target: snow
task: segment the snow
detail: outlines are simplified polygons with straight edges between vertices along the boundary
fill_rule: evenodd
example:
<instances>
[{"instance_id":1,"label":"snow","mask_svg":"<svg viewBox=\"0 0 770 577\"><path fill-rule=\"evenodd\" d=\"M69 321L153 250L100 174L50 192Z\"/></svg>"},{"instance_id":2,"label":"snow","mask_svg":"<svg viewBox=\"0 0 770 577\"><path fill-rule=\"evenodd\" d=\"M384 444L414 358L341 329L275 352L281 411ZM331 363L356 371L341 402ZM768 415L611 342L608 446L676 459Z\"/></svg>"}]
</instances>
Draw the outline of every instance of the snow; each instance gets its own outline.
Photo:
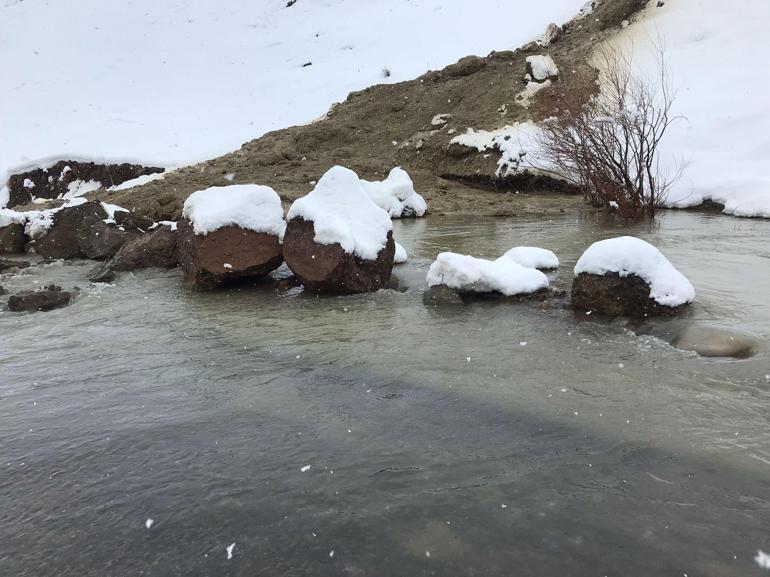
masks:
<instances>
[{"instance_id":1,"label":"snow","mask_svg":"<svg viewBox=\"0 0 770 577\"><path fill-rule=\"evenodd\" d=\"M229 560L233 558L233 551L235 547L236 543L233 543L226 548L227 558Z\"/></svg>"},{"instance_id":2,"label":"snow","mask_svg":"<svg viewBox=\"0 0 770 577\"><path fill-rule=\"evenodd\" d=\"M3 228L13 224L25 224L27 220L24 213L17 212L9 209L0 209L0 228Z\"/></svg>"},{"instance_id":3,"label":"snow","mask_svg":"<svg viewBox=\"0 0 770 577\"><path fill-rule=\"evenodd\" d=\"M102 183L94 180L85 181L77 179L68 184L68 191L61 197L65 199L71 199L83 196L90 192L94 192L102 188Z\"/></svg>"},{"instance_id":4,"label":"snow","mask_svg":"<svg viewBox=\"0 0 770 577\"><path fill-rule=\"evenodd\" d=\"M521 265L528 268L543 269L556 269L560 265L559 260L555 253L549 250L537 247L518 246L513 248L504 254L502 258L508 258Z\"/></svg>"},{"instance_id":5,"label":"snow","mask_svg":"<svg viewBox=\"0 0 770 577\"><path fill-rule=\"evenodd\" d=\"M126 190L149 183L154 181L163 179L167 174L174 169L170 169L163 172L140 176L134 179L129 180L117 185L112 186L107 190L114 191L119 191Z\"/></svg>"},{"instance_id":6,"label":"snow","mask_svg":"<svg viewBox=\"0 0 770 577\"><path fill-rule=\"evenodd\" d=\"M770 3L765 0L742 0L738 2L716 2L712 0L677 0L658 8L653 1L640 19L632 23L619 34L615 45L633 54L635 65L642 71L656 70L655 52L650 39L663 39L666 60L677 94L673 112L687 118L672 126L662 143L661 158L664 167L671 175L683 164L685 172L668 196L667 204L676 207L696 206L709 199L725 205L725 212L732 215L770 218L770 173L767 162L770 152L770 100L767 95L770 85L767 75L759 73L754 63L770 62L770 42L765 41L770 14Z\"/></svg>"},{"instance_id":7,"label":"snow","mask_svg":"<svg viewBox=\"0 0 770 577\"><path fill-rule=\"evenodd\" d=\"M770 554L765 553L760 549L754 559L757 564L761 569L770 570Z\"/></svg>"},{"instance_id":8,"label":"snow","mask_svg":"<svg viewBox=\"0 0 770 577\"><path fill-rule=\"evenodd\" d=\"M29 189L33 189L35 186L34 182L28 178L25 178L23 182L23 187Z\"/></svg>"},{"instance_id":9,"label":"snow","mask_svg":"<svg viewBox=\"0 0 770 577\"><path fill-rule=\"evenodd\" d=\"M365 180L361 181L364 188L376 205L389 213L392 218L400 218L405 209L412 209L417 217L423 217L427 210L427 204L423 197L415 191L413 182L406 171L399 167L395 167L390 172L386 180L370 182Z\"/></svg>"},{"instance_id":10,"label":"snow","mask_svg":"<svg viewBox=\"0 0 770 577\"><path fill-rule=\"evenodd\" d=\"M636 237L624 236L596 242L586 250L576 264L574 271L575 275L583 273L598 275L614 272L623 277L634 274L643 279L650 287L650 297L663 306L676 307L693 301L695 294L694 288L687 278L674 267L656 247Z\"/></svg>"},{"instance_id":11,"label":"snow","mask_svg":"<svg viewBox=\"0 0 770 577\"><path fill-rule=\"evenodd\" d=\"M145 527L148 529L150 529L154 523L154 521L152 518L148 518L145 522Z\"/></svg>"},{"instance_id":12,"label":"snow","mask_svg":"<svg viewBox=\"0 0 770 577\"><path fill-rule=\"evenodd\" d=\"M428 69L439 69L469 54L485 55L494 50L512 49L538 36L549 21L562 23L576 14L584 0L537 0L453 2L448 0L347 0L301 1L288 8L282 0L232 0L228 2L180 2L176 0L79 0L76 19L68 2L0 2L0 103L0 179L10 167L41 157L71 158L89 153L164 166L181 166L239 148L241 144L266 132L310 121L324 115L332 103L344 100L349 92L377 83L395 83L417 77ZM385 64L392 73L387 79L381 75Z\"/></svg>"},{"instance_id":13,"label":"snow","mask_svg":"<svg viewBox=\"0 0 770 577\"><path fill-rule=\"evenodd\" d=\"M516 103L528 109L537 94L542 90L551 86L552 84L550 80L546 80L542 82L529 81L524 89L517 94Z\"/></svg>"},{"instance_id":14,"label":"snow","mask_svg":"<svg viewBox=\"0 0 770 577\"><path fill-rule=\"evenodd\" d=\"M256 232L276 235L282 240L286 228L280 197L271 187L257 185L231 185L222 187L211 187L191 194L184 203L182 215L192 223L195 235L206 235L221 228L232 225Z\"/></svg>"},{"instance_id":15,"label":"snow","mask_svg":"<svg viewBox=\"0 0 770 577\"><path fill-rule=\"evenodd\" d=\"M5 208L10 200L10 191L8 187L4 185L0 189L0 208Z\"/></svg>"},{"instance_id":16,"label":"snow","mask_svg":"<svg viewBox=\"0 0 770 577\"><path fill-rule=\"evenodd\" d=\"M310 470L311 466L312 465L306 465L302 467L301 467L300 471L304 473Z\"/></svg>"},{"instance_id":17,"label":"snow","mask_svg":"<svg viewBox=\"0 0 770 577\"><path fill-rule=\"evenodd\" d=\"M559 74L559 70L551 56L547 55L534 55L526 58L527 63L532 72L532 76L535 81L542 82L549 79L557 77Z\"/></svg>"},{"instance_id":18,"label":"snow","mask_svg":"<svg viewBox=\"0 0 770 577\"><path fill-rule=\"evenodd\" d=\"M108 219L114 223L115 212L130 212L129 210L114 204L104 203L106 202L101 202L101 205L107 214L108 215Z\"/></svg>"},{"instance_id":19,"label":"snow","mask_svg":"<svg viewBox=\"0 0 770 577\"><path fill-rule=\"evenodd\" d=\"M287 213L287 220L300 218L313 223L315 234L314 241L320 244L327 245L339 243L344 251L366 260L374 260L387 243L387 235L392 229L392 223L389 214L372 201L357 174L351 170L336 165L324 174L310 193L294 202Z\"/></svg>"},{"instance_id":20,"label":"snow","mask_svg":"<svg viewBox=\"0 0 770 577\"><path fill-rule=\"evenodd\" d=\"M525 267L507 258L502 257L494 261L491 261L450 252L444 252L439 254L435 262L431 265L427 277L428 286L444 285L461 291L486 293L487 292L499 292L506 296L532 293L549 287L549 282L545 274L535 269Z\"/></svg>"},{"instance_id":21,"label":"snow","mask_svg":"<svg viewBox=\"0 0 770 577\"><path fill-rule=\"evenodd\" d=\"M453 138L450 142L477 149L480 153L492 150L497 150L502 154L498 162L497 176L506 176L525 171L535 173L549 170L549 163L537 153L537 141L539 130L536 124L529 122L520 122L492 131L468 129L466 133Z\"/></svg>"},{"instance_id":22,"label":"snow","mask_svg":"<svg viewBox=\"0 0 770 577\"><path fill-rule=\"evenodd\" d=\"M53 222L54 215L64 208L76 206L86 203L87 199L79 197L70 200L60 207L50 209L19 212L8 209L0 209L0 226L3 226L2 221L24 223L26 235L33 239L39 238L43 234L49 229Z\"/></svg>"},{"instance_id":23,"label":"snow","mask_svg":"<svg viewBox=\"0 0 770 577\"><path fill-rule=\"evenodd\" d=\"M400 244L396 242L395 245L395 249L394 264L402 264L408 262L408 255L406 249Z\"/></svg>"}]
</instances>

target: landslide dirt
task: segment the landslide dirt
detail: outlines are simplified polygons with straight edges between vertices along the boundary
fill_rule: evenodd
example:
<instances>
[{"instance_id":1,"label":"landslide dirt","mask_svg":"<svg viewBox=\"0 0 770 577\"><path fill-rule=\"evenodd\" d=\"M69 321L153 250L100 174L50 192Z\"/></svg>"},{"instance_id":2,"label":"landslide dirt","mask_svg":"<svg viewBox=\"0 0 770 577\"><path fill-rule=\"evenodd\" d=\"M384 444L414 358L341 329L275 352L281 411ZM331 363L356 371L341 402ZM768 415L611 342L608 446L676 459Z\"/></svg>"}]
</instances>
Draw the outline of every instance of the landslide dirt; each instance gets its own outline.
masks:
<instances>
[{"instance_id":1,"label":"landslide dirt","mask_svg":"<svg viewBox=\"0 0 770 577\"><path fill-rule=\"evenodd\" d=\"M393 166L403 166L413 178L418 191L427 199L432 214L459 213L486 215L545 214L578 207L581 198L563 194L543 183L522 181L495 181L494 174L499 154L480 154L474 149L449 148L450 139L469 128L491 130L514 122L547 117L558 108L561 94L595 80L595 72L587 63L592 47L619 29L623 21L629 19L646 5L646 0L603 0L595 2L593 13L575 19L565 25L558 39L547 48L531 43L515 51L494 52L485 58L469 56L439 71L431 71L414 80L388 85L378 85L350 94L344 102L332 106L326 117L312 124L275 131L247 143L232 153L169 173L165 178L123 192L100 191L91 195L157 219L177 219L186 196L205 187L235 183L257 183L272 186L287 204L310 191L314 182L333 165L340 164L355 170L361 177L371 180L383 179ZM562 73L557 83L540 92L528 110L516 103L516 95L525 87L526 56L550 53ZM430 122L438 114L452 115L444 126L435 126Z\"/></svg>"}]
</instances>

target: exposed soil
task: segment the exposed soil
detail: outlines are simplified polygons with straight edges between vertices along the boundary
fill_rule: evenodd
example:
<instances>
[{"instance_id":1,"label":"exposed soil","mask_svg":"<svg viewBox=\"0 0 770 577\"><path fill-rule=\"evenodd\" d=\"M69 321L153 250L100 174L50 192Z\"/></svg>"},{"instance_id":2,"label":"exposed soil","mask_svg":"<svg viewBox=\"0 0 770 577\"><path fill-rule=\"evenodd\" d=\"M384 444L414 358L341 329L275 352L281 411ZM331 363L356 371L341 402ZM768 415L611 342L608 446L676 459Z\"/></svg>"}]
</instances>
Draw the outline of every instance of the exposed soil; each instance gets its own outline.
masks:
<instances>
[{"instance_id":1,"label":"exposed soil","mask_svg":"<svg viewBox=\"0 0 770 577\"><path fill-rule=\"evenodd\" d=\"M494 176L499 154L480 154L474 149L449 148L450 139L469 128L492 130L519 121L547 117L557 109L562 94L595 79L595 71L587 64L591 49L644 7L646 0L598 0L592 14L572 20L548 49L531 43L513 52L494 52L485 58L468 57L440 71L431 71L414 80L390 85L377 85L349 95L345 102L333 106L325 118L312 124L272 132L244 144L241 149L212 160L172 172L164 178L127 191L94 193L90 194L156 219L179 219L182 202L194 191L211 186L254 182L275 187L286 204L309 192L323 173L337 163L349 167L365 179L383 179L393 166L403 166L411 175L418 191L427 199L432 214L461 213L484 215L548 214L580 206L581 200L554 189L551 182L523 179L497 180ZM541 91L528 109L516 103L516 95L525 87L526 56L550 53L562 73L552 87ZM436 127L430 122L438 114L452 115L445 124Z\"/></svg>"}]
</instances>

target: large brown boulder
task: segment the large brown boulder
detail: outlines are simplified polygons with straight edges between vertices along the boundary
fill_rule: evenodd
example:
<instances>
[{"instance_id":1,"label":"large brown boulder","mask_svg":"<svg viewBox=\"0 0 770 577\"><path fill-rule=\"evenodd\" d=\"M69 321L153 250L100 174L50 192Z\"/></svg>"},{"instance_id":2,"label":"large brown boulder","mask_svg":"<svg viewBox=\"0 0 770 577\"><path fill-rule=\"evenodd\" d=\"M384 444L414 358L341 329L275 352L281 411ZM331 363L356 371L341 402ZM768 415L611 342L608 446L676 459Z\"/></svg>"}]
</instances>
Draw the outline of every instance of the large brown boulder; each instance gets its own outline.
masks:
<instances>
[{"instance_id":1,"label":"large brown boulder","mask_svg":"<svg viewBox=\"0 0 770 577\"><path fill-rule=\"evenodd\" d=\"M253 231L232 225L221 228L204 235L195 234L193 226L188 220L181 220L178 225L177 242L179 263L188 281L194 288L202 290L212 289L216 287L261 277L278 268L283 262L281 242L277 235Z\"/></svg>"},{"instance_id":2,"label":"large brown boulder","mask_svg":"<svg viewBox=\"0 0 770 577\"><path fill-rule=\"evenodd\" d=\"M139 165L126 163L118 164L100 164L89 162L62 160L46 168L38 168L18 174L11 175L8 180L9 198L8 206L11 207L28 203L34 198L48 198L53 199L61 197L69 191L69 186L76 181L88 182L93 181L97 182L104 188L120 184L140 176L163 172L164 168L154 167L147 167Z\"/></svg>"},{"instance_id":3,"label":"large brown boulder","mask_svg":"<svg viewBox=\"0 0 770 577\"><path fill-rule=\"evenodd\" d=\"M315 232L313 223L300 218L295 218L289 221L284 238L283 252L285 261L306 288L313 291L340 294L360 293L374 291L383 287L390 278L394 262L395 246L392 232L388 232L386 246L378 253L376 260L365 260L350 253L345 252L340 244L323 245L315 242Z\"/></svg>"},{"instance_id":4,"label":"large brown boulder","mask_svg":"<svg viewBox=\"0 0 770 577\"><path fill-rule=\"evenodd\" d=\"M128 271L154 267L170 269L176 267L179 261L177 250L177 232L164 225L144 234L133 240L123 245L115 256L110 268L115 271Z\"/></svg>"},{"instance_id":5,"label":"large brown boulder","mask_svg":"<svg viewBox=\"0 0 770 577\"><path fill-rule=\"evenodd\" d=\"M591 311L608 316L617 316L644 317L669 315L679 313L686 305L674 307L660 305L650 296L651 292L650 285L640 277L634 274L622 276L614 272L601 275L582 273L575 277L572 286L572 305L579 310Z\"/></svg>"},{"instance_id":6,"label":"large brown boulder","mask_svg":"<svg viewBox=\"0 0 770 577\"><path fill-rule=\"evenodd\" d=\"M25 226L23 223L11 223L0 228L0 253L23 253L26 241Z\"/></svg>"},{"instance_id":7,"label":"large brown boulder","mask_svg":"<svg viewBox=\"0 0 770 577\"><path fill-rule=\"evenodd\" d=\"M55 213L52 224L47 233L35 241L35 252L46 258L53 259L65 259L88 258L103 260L110 258L116 254L119 248L134 236L121 230L113 225L108 225L103 222L108 216L100 202L94 201L75 206L64 208Z\"/></svg>"}]
</instances>

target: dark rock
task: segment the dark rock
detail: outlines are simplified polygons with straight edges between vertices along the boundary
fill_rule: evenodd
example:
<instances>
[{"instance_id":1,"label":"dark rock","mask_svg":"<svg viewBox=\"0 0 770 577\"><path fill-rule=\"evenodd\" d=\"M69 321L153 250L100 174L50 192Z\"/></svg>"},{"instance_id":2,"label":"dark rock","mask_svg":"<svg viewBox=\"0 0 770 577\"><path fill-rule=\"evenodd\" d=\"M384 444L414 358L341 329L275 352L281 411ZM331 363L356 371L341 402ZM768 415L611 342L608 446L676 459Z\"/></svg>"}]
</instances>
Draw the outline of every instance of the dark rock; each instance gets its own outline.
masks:
<instances>
[{"instance_id":1,"label":"dark rock","mask_svg":"<svg viewBox=\"0 0 770 577\"><path fill-rule=\"evenodd\" d=\"M283 262L281 244L277 235L256 232L235 226L228 226L205 235L196 235L192 226L187 220L181 220L178 226L177 245L180 265L187 279L194 288L204 290L215 288L219 286L259 278L278 268Z\"/></svg>"},{"instance_id":2,"label":"dark rock","mask_svg":"<svg viewBox=\"0 0 770 577\"><path fill-rule=\"evenodd\" d=\"M435 285L437 286L430 287L423 291L422 298L424 304L428 306L457 305L462 305L464 302L463 298L459 291L443 285Z\"/></svg>"},{"instance_id":3,"label":"dark rock","mask_svg":"<svg viewBox=\"0 0 770 577\"><path fill-rule=\"evenodd\" d=\"M88 278L90 282L97 283L109 283L115 280L115 273L111 267L111 263L105 263L97 266L88 273Z\"/></svg>"},{"instance_id":4,"label":"dark rock","mask_svg":"<svg viewBox=\"0 0 770 577\"><path fill-rule=\"evenodd\" d=\"M375 291L383 287L390 278L394 262L395 244L391 232L388 233L386 246L379 253L376 260L365 260L345 252L339 244L324 245L314 242L315 232L313 223L300 218L289 220L284 238L283 253L286 263L308 290L338 294L348 294Z\"/></svg>"},{"instance_id":5,"label":"dark rock","mask_svg":"<svg viewBox=\"0 0 770 577\"><path fill-rule=\"evenodd\" d=\"M145 217L133 212L125 211L115 211L114 216L114 220L119 227L123 227L127 231L148 232L155 222L151 218Z\"/></svg>"},{"instance_id":6,"label":"dark rock","mask_svg":"<svg viewBox=\"0 0 770 577\"><path fill-rule=\"evenodd\" d=\"M85 242L91 228L100 225L104 225L103 221L108 216L99 202L92 201L77 206L60 209L54 216L52 225L46 234L37 240L34 247L37 253L45 258L54 259L69 259L82 258L86 256L80 245Z\"/></svg>"},{"instance_id":7,"label":"dark rock","mask_svg":"<svg viewBox=\"0 0 770 577\"><path fill-rule=\"evenodd\" d=\"M120 184L140 176L163 172L164 168L154 167L146 167L134 164L101 164L63 160L48 168L40 168L10 176L8 182L9 194L9 207L26 204L34 198L57 198L68 192L68 186L76 180L87 181L99 181L104 188ZM25 182L34 186L30 188L24 186Z\"/></svg>"},{"instance_id":8,"label":"dark rock","mask_svg":"<svg viewBox=\"0 0 770 577\"><path fill-rule=\"evenodd\" d=\"M40 291L26 291L10 297L8 303L8 309L15 312L30 311L48 311L66 306L70 304L72 297L72 293L66 291L62 291L61 287L52 285Z\"/></svg>"},{"instance_id":9,"label":"dark rock","mask_svg":"<svg viewBox=\"0 0 770 577\"><path fill-rule=\"evenodd\" d=\"M5 272L6 270L15 269L27 268L31 266L31 263L27 261L22 261L7 259L0 258L0 272Z\"/></svg>"},{"instance_id":10,"label":"dark rock","mask_svg":"<svg viewBox=\"0 0 770 577\"><path fill-rule=\"evenodd\" d=\"M153 267L170 269L176 267L179 261L177 250L177 233L168 226L161 226L128 242L120 248L111 265L112 270L119 271L129 271Z\"/></svg>"},{"instance_id":11,"label":"dark rock","mask_svg":"<svg viewBox=\"0 0 770 577\"><path fill-rule=\"evenodd\" d=\"M5 295L7 294L7 290L4 287L0 286L0 295Z\"/></svg>"},{"instance_id":12,"label":"dark rock","mask_svg":"<svg viewBox=\"0 0 770 577\"><path fill-rule=\"evenodd\" d=\"M686 327L677 334L671 343L674 347L688 351L692 351L703 357L729 357L742 359L751 357L755 352L758 343L751 337L724 329L706 326L691 325Z\"/></svg>"},{"instance_id":13,"label":"dark rock","mask_svg":"<svg viewBox=\"0 0 770 577\"><path fill-rule=\"evenodd\" d=\"M22 223L13 223L1 228L0 229L0 253L23 253L27 239L25 233L25 225Z\"/></svg>"},{"instance_id":14,"label":"dark rock","mask_svg":"<svg viewBox=\"0 0 770 577\"><path fill-rule=\"evenodd\" d=\"M602 276L582 273L574 279L572 289L572 303L574 307L580 310L590 311L609 316L649 317L675 314L682 311L686 306L674 307L663 306L650 297L650 287L641 277L632 274L622 278L616 273L608 273Z\"/></svg>"},{"instance_id":15,"label":"dark rock","mask_svg":"<svg viewBox=\"0 0 770 577\"><path fill-rule=\"evenodd\" d=\"M80 242L80 248L84 256L93 260L106 260L111 258L116 255L120 248L129 241L135 239L137 234L123 231L114 225L109 225L103 222L99 222L90 227L83 235Z\"/></svg>"}]
</instances>

